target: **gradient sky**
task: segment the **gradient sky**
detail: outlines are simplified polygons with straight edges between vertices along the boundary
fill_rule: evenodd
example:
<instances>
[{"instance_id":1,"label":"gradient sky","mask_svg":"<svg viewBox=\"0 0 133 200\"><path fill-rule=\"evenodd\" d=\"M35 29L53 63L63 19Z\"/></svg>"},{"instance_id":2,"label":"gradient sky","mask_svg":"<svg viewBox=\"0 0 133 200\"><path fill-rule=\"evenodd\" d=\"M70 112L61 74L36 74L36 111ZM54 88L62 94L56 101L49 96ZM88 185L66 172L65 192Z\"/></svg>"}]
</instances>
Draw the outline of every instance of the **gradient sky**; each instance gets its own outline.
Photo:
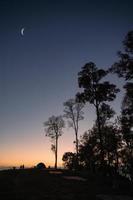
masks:
<instances>
[{"instance_id":1,"label":"gradient sky","mask_svg":"<svg viewBox=\"0 0 133 200\"><path fill-rule=\"evenodd\" d=\"M41 161L47 164L53 165L54 156L50 149L50 139L45 137L43 122L47 120L51 115L58 115L63 114L63 102L72 97L78 92L77 74L85 63L91 61L95 62L97 66L106 69L114 63L117 59L116 52L122 48L122 41L129 30L133 29L133 2L129 0L96 1L78 0L24 0L0 0L0 91L1 95L0 100L0 166L9 166L25 164L27 166L32 166ZM72 129L65 127L63 136L59 140L59 164L61 164L62 154L67 151L74 151L74 133ZM92 126L95 118L95 113L92 106L85 107L85 120L81 122L80 135ZM119 114L121 101L123 94L121 91L112 105ZM110 76L109 81L116 83L121 89L122 85L122 81L114 76ZM25 27L24 36L20 34L21 27Z\"/></svg>"}]
</instances>

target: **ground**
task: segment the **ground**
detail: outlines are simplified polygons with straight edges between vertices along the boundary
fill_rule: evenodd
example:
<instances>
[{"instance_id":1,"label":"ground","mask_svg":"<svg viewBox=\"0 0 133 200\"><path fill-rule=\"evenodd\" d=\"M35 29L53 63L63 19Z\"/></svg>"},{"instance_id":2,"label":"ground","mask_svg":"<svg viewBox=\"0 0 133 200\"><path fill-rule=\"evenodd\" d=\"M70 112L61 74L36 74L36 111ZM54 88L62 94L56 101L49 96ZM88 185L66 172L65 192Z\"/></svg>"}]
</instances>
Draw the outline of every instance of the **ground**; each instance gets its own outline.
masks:
<instances>
[{"instance_id":1,"label":"ground","mask_svg":"<svg viewBox=\"0 0 133 200\"><path fill-rule=\"evenodd\" d=\"M0 200L82 200L97 200L102 199L101 196L97 196L100 194L109 195L114 195L117 193L122 195L126 197L127 195L132 196L132 193L128 194L130 191L113 191L110 181L97 180L93 177L87 174L81 173L76 174L73 172L62 170L55 171L48 169L43 170L29 169L22 169L20 170L8 170L0 172ZM83 179L78 178L79 176Z\"/></svg>"}]
</instances>

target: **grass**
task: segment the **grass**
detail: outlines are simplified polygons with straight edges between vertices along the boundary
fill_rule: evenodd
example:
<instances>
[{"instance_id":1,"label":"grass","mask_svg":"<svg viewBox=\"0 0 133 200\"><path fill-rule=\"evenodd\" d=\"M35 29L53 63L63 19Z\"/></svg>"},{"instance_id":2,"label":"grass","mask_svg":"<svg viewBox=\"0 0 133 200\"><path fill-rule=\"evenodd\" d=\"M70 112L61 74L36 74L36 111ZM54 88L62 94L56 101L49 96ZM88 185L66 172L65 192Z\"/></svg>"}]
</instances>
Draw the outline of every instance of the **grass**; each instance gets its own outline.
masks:
<instances>
[{"instance_id":1,"label":"grass","mask_svg":"<svg viewBox=\"0 0 133 200\"><path fill-rule=\"evenodd\" d=\"M87 180L87 181L72 180L68 180L63 178L65 176L72 176L76 175L81 176L83 175L79 173L77 175L76 173L71 171L61 170L62 173L49 173L49 170L24 169L22 170L11 170L1 171L0 174L0 200L82 200L97 200L96 195L99 194L104 194L114 193L110 184L110 181L106 180L102 180L91 176L87 174L86 176ZM122 192L118 191L116 192L120 193Z\"/></svg>"}]
</instances>

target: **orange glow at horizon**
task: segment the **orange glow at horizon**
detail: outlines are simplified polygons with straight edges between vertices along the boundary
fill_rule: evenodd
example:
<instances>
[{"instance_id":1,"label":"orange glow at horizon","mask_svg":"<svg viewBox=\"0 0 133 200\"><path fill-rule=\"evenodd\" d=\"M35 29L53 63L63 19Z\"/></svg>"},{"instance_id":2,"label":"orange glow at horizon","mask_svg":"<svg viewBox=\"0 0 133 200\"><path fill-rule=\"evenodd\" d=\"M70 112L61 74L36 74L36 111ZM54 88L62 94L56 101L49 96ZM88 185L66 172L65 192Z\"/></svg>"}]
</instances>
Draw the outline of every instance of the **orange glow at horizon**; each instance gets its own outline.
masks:
<instances>
[{"instance_id":1,"label":"orange glow at horizon","mask_svg":"<svg viewBox=\"0 0 133 200\"><path fill-rule=\"evenodd\" d=\"M14 166L19 167L19 166L24 164L25 167L31 167L36 166L39 162L43 162L47 167L50 166L54 166L54 158L55 160L54 154L51 150L51 143L50 138L45 137L41 135L39 136L41 137L37 137L33 135L31 140L31 137L25 137L25 136L13 139L7 142L6 146L4 146L4 147L0 153L0 166L9 167L7 166L12 167ZM74 151L74 143L73 145L74 135L72 134L71 133L69 139L66 134L63 134L59 139L58 159L58 167L62 166L62 156L65 152L70 151Z\"/></svg>"},{"instance_id":2,"label":"orange glow at horizon","mask_svg":"<svg viewBox=\"0 0 133 200\"><path fill-rule=\"evenodd\" d=\"M12 166L18 167L24 164L25 167L31 167L36 166L39 162L43 162L47 167L49 166L53 167L54 166L55 158L54 154L51 150L51 140L49 137L45 137L45 133L43 128L36 127L36 130L34 127L34 130L30 128L28 129L22 129L18 130L18 133L14 128L15 131L10 132L11 137L10 137L5 134L4 133L1 139L0 156L0 167L14 167ZM76 139L75 138L74 130L70 128L65 128L63 134L59 139L58 144L58 164L59 168L63 164L62 157L64 153L69 151L74 152L75 150L75 144L72 142ZM81 127L80 125L79 136L83 134L86 129L87 131L88 124L87 124L84 119L84 124L82 121L82 125Z\"/></svg>"}]
</instances>

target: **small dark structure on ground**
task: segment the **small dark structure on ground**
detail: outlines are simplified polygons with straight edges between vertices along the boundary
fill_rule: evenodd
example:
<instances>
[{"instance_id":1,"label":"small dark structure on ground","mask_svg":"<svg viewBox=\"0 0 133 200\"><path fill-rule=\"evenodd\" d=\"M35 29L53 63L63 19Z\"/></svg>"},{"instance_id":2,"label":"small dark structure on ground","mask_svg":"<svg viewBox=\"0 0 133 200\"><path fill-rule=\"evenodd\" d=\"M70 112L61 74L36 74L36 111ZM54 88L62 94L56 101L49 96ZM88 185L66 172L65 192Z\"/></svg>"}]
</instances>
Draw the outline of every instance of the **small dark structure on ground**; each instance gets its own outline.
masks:
<instances>
[{"instance_id":1,"label":"small dark structure on ground","mask_svg":"<svg viewBox=\"0 0 133 200\"><path fill-rule=\"evenodd\" d=\"M39 169L45 169L46 167L44 163L41 162L37 164L36 168Z\"/></svg>"}]
</instances>

